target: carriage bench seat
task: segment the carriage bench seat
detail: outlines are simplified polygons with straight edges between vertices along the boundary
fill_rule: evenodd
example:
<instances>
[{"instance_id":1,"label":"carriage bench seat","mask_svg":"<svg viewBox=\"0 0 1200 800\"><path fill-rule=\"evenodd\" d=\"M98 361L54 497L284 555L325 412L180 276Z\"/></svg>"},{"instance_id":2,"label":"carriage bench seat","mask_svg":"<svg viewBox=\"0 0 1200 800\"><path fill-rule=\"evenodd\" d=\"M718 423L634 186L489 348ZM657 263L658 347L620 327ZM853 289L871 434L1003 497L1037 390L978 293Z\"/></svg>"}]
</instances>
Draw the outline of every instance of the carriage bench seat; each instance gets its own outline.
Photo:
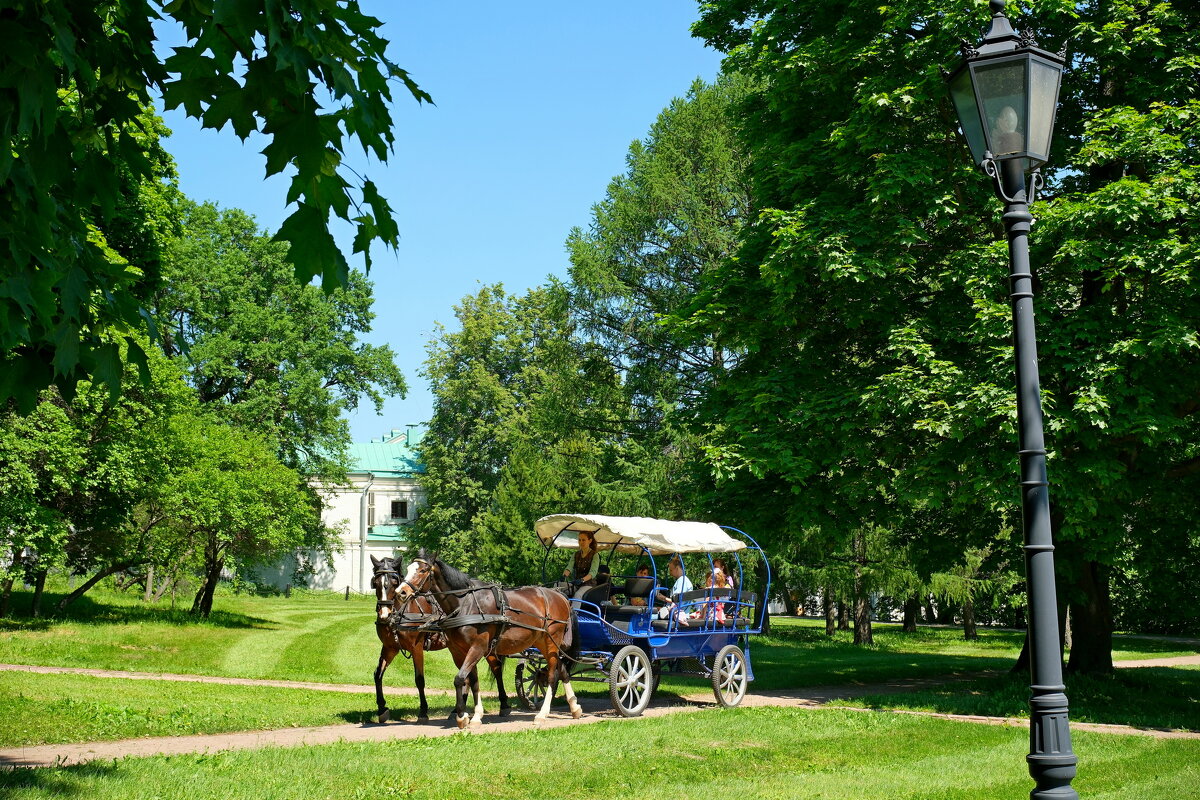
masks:
<instances>
[{"instance_id":1,"label":"carriage bench seat","mask_svg":"<svg viewBox=\"0 0 1200 800\"><path fill-rule=\"evenodd\" d=\"M649 604L649 598L654 589L655 583L653 578L641 576L629 578L622 588L614 587L614 594L624 595L627 600L638 598L646 599ZM648 605L640 606L628 604L606 606L602 607L604 619L611 621L628 621L636 617L647 614L649 610Z\"/></svg>"},{"instance_id":2,"label":"carriage bench seat","mask_svg":"<svg viewBox=\"0 0 1200 800\"><path fill-rule=\"evenodd\" d=\"M617 606L610 605L601 607L604 619L611 622L621 621L626 622L636 617L646 615L650 609L645 606L623 605Z\"/></svg>"}]
</instances>

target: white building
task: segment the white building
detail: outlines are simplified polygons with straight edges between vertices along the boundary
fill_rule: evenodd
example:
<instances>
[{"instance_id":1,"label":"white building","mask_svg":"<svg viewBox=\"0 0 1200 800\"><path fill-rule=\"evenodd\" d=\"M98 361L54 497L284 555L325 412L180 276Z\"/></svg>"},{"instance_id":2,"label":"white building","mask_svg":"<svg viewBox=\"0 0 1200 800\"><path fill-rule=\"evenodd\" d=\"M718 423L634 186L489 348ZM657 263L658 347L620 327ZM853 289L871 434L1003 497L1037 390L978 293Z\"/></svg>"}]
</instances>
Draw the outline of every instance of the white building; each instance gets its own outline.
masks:
<instances>
[{"instance_id":1,"label":"white building","mask_svg":"<svg viewBox=\"0 0 1200 800\"><path fill-rule=\"evenodd\" d=\"M419 482L424 469L417 459L414 448L420 439L414 425L405 430L394 429L388 434L370 442L352 444L349 451L352 465L345 485L318 488L326 504L322 517L326 525L343 531L339 548L334 552L332 568L316 558L316 572L307 579L309 588L342 591L348 587L355 592L369 592L372 573L370 557L394 556L406 549L405 528L415 520L426 498ZM259 578L281 586L291 581L296 559L288 559L274 569L258 570Z\"/></svg>"}]
</instances>

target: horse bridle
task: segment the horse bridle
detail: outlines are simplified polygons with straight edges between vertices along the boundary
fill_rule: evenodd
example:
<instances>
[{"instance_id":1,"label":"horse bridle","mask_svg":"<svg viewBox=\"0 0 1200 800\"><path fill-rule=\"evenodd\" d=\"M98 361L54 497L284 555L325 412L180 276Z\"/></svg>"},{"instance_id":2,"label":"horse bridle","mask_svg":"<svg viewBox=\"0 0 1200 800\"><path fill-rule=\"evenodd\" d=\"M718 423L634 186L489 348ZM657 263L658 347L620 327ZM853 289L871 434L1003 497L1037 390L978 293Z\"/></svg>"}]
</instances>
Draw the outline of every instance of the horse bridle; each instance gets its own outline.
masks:
<instances>
[{"instance_id":1,"label":"horse bridle","mask_svg":"<svg viewBox=\"0 0 1200 800\"><path fill-rule=\"evenodd\" d=\"M397 592L401 586L407 585L411 591L413 596L420 594L432 575L433 564L429 560L417 557L413 557L412 563L419 563L425 565L425 569L422 573L422 579L419 586L412 584L407 578L403 579L397 587Z\"/></svg>"},{"instance_id":2,"label":"horse bridle","mask_svg":"<svg viewBox=\"0 0 1200 800\"><path fill-rule=\"evenodd\" d=\"M374 573L373 580L384 575L390 575L395 576L398 582L396 589L398 590L401 584L399 572L393 569L377 569ZM376 612L385 607L389 609L389 612L394 612L395 598L394 592L391 600L377 599Z\"/></svg>"}]
</instances>

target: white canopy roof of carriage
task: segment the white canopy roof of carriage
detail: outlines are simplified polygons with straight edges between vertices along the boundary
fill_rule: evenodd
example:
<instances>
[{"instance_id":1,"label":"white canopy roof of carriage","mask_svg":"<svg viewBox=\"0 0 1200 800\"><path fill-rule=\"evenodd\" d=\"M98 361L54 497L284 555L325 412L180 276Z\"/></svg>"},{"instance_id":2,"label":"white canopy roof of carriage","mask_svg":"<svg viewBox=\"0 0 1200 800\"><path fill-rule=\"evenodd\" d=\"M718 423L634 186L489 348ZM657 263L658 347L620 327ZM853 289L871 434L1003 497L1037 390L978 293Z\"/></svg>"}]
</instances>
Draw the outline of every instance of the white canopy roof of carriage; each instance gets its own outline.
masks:
<instances>
[{"instance_id":1,"label":"white canopy roof of carriage","mask_svg":"<svg viewBox=\"0 0 1200 800\"><path fill-rule=\"evenodd\" d=\"M719 526L713 523L673 521L644 517L557 514L543 517L536 522L535 529L542 542L548 545L552 540L556 547L578 547L577 534L584 531L594 532L599 546L644 547L654 555L695 552L734 552L744 549L747 545L731 536Z\"/></svg>"}]
</instances>

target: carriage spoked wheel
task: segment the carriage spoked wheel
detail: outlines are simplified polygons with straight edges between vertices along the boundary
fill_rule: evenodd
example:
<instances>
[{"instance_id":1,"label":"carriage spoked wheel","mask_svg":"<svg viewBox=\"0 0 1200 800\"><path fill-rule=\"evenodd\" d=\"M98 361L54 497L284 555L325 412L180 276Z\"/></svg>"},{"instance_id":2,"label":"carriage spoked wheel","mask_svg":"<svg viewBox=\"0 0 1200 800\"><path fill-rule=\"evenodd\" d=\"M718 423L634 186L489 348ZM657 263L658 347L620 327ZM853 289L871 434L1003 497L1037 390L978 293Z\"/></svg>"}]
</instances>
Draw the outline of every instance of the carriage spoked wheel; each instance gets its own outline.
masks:
<instances>
[{"instance_id":1,"label":"carriage spoked wheel","mask_svg":"<svg viewBox=\"0 0 1200 800\"><path fill-rule=\"evenodd\" d=\"M651 663L649 657L643 649L635 645L627 645L617 652L610 665L609 672L610 699L613 707L620 715L627 717L640 716L650 701L655 682Z\"/></svg>"},{"instance_id":2,"label":"carriage spoked wheel","mask_svg":"<svg viewBox=\"0 0 1200 800\"><path fill-rule=\"evenodd\" d=\"M734 707L740 704L746 692L748 681L748 672L743 652L738 646L730 644L723 647L718 653L714 662L712 673L712 685L717 702L723 707Z\"/></svg>"},{"instance_id":3,"label":"carriage spoked wheel","mask_svg":"<svg viewBox=\"0 0 1200 800\"><path fill-rule=\"evenodd\" d=\"M523 658L517 663L515 670L515 682L518 699L530 710L539 710L544 700L548 687L548 672L546 660L535 656Z\"/></svg>"}]
</instances>

